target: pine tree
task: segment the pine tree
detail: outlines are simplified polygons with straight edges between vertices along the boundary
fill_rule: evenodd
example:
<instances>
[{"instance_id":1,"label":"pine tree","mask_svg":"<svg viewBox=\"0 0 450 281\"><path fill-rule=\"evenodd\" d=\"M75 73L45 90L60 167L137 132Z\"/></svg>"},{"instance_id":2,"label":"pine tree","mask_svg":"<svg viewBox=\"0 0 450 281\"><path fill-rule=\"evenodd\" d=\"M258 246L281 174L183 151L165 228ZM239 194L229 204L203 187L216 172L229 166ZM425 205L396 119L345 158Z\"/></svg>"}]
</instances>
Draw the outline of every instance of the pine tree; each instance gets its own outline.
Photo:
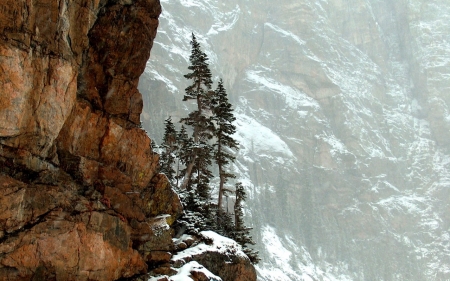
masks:
<instances>
[{"instance_id":1,"label":"pine tree","mask_svg":"<svg viewBox=\"0 0 450 281\"><path fill-rule=\"evenodd\" d=\"M194 34L192 34L190 62L192 64L187 68L192 71L184 76L187 80L192 80L192 84L185 89L185 94L182 101L195 100L197 105L197 110L189 113L188 117L180 119L182 123L193 127L194 148L192 151L191 161L186 164L185 176L181 188L190 188L186 185L192 183L191 177L194 170L198 173L203 173L204 169L197 167L194 169L195 164L201 163L196 158L203 157L211 158L208 154L211 150L208 146L207 141L213 137L214 126L210 117L207 116L211 106L211 86L212 82L210 69L209 68L207 55L200 49L200 45L197 40ZM203 162L207 162L206 158Z\"/></svg>"},{"instance_id":2,"label":"pine tree","mask_svg":"<svg viewBox=\"0 0 450 281\"><path fill-rule=\"evenodd\" d=\"M240 244L243 248L244 253L249 257L250 261L254 264L258 263L260 260L259 255L257 251L249 247L249 245L254 245L255 243L250 235L251 228L246 227L244 221L243 207L243 203L246 199L246 194L242 183L239 182L235 184L236 190L236 201L234 206L235 218L235 227L234 232L231 238Z\"/></svg>"},{"instance_id":3,"label":"pine tree","mask_svg":"<svg viewBox=\"0 0 450 281\"><path fill-rule=\"evenodd\" d=\"M229 213L222 209L217 208L215 205L216 209L212 211L214 218L211 222L211 224L213 227L214 231L215 231L221 235L227 237L232 237L235 230L235 226L233 221L232 214Z\"/></svg>"},{"instance_id":4,"label":"pine tree","mask_svg":"<svg viewBox=\"0 0 450 281\"><path fill-rule=\"evenodd\" d=\"M194 34L192 34L190 64L188 68L191 72L185 75L188 80L192 80L192 84L185 89L184 101L195 100L197 107L185 118L181 118L182 127L177 136L178 149L176 153L179 162L182 166L182 170L177 169L177 179L184 179L178 191L184 208L184 216L176 222L181 234L185 231L194 234L206 229L214 230L223 235L234 239L242 246L244 251L253 263L259 262L258 253L248 247L254 243L250 234L251 229L244 225L242 206L246 196L244 189L241 183L236 184L236 198L234 224L232 214L222 209L222 200L224 193L228 191L225 187L226 181L236 176L227 171L228 165L236 160L232 152L238 148L238 142L232 137L237 128L232 124L235 120L232 107L228 99L222 80L219 81L217 89L212 92L211 87L212 82L206 54L202 52ZM217 205L211 204L211 192L210 181L214 177L210 169L213 161L218 165L219 175L219 200ZM192 127L193 133L192 137L189 136L184 125ZM211 139L216 142L211 146Z\"/></svg>"},{"instance_id":5,"label":"pine tree","mask_svg":"<svg viewBox=\"0 0 450 281\"><path fill-rule=\"evenodd\" d=\"M199 200L195 190L189 190L184 189L177 192L180 198L183 208L183 215L179 218L178 218L174 224L174 228L179 236L185 233L196 235L200 232L208 228L208 221L203 212L203 206Z\"/></svg>"},{"instance_id":6,"label":"pine tree","mask_svg":"<svg viewBox=\"0 0 450 281\"><path fill-rule=\"evenodd\" d=\"M183 124L177 136L177 144L178 150L177 148L176 155L178 160L177 167L177 180L176 187L179 187L178 182L183 177L186 172L186 166L192 162L194 141L188 134L185 126ZM183 166L180 170L180 163Z\"/></svg>"},{"instance_id":7,"label":"pine tree","mask_svg":"<svg viewBox=\"0 0 450 281\"><path fill-rule=\"evenodd\" d=\"M202 106L202 99L206 97L208 92L211 88L212 83L211 74L209 67L207 55L200 49L200 45L197 40L194 34L192 34L191 48L191 54L189 58L191 65L187 68L193 72L183 75L187 79L193 80L193 83L185 89L185 95L182 101L193 99L197 99L198 110L201 114Z\"/></svg>"},{"instance_id":8,"label":"pine tree","mask_svg":"<svg viewBox=\"0 0 450 281\"><path fill-rule=\"evenodd\" d=\"M238 149L238 143L232 136L236 131L236 127L232 124L236 119L234 116L232 106L229 102L225 88L224 88L222 79L220 79L213 100L212 98L213 113L213 117L216 123L215 137L218 138L214 148L216 148L214 158L218 166L219 174L219 185L218 204L219 214L222 207L222 202L223 194L225 191L224 186L229 178L234 178L236 176L226 171L226 167L230 162L234 162L235 158L231 153L233 149Z\"/></svg>"},{"instance_id":9,"label":"pine tree","mask_svg":"<svg viewBox=\"0 0 450 281\"><path fill-rule=\"evenodd\" d=\"M177 148L177 133L173 123L170 116L165 121L165 131L163 139L163 143L161 145L162 151L160 159L160 172L165 174L171 183L173 184L175 179L175 172L174 168L175 161L175 157L174 153Z\"/></svg>"},{"instance_id":10,"label":"pine tree","mask_svg":"<svg viewBox=\"0 0 450 281\"><path fill-rule=\"evenodd\" d=\"M151 146L150 144L152 152L154 154L159 152L159 147L153 139L151 141Z\"/></svg>"},{"instance_id":11,"label":"pine tree","mask_svg":"<svg viewBox=\"0 0 450 281\"><path fill-rule=\"evenodd\" d=\"M192 34L190 64L188 68L191 72L183 76L189 80L192 80L192 84L185 89L185 94L182 101L195 100L197 109L189 113L187 117L181 119L182 124L192 127L193 133L192 139L188 137L185 128L183 135L179 137L184 143L179 151L179 157L180 161L183 165L183 169L178 178L184 178L179 190L185 209L185 215L182 219L187 229L194 233L198 230L205 230L210 220L211 213L209 209L211 193L210 186L210 181L213 175L210 169L213 160L212 149L210 141L213 137L214 125L211 118L211 101L215 91L211 91L211 87L212 81L206 54L200 49L200 45L197 40L194 34Z\"/></svg>"}]
</instances>

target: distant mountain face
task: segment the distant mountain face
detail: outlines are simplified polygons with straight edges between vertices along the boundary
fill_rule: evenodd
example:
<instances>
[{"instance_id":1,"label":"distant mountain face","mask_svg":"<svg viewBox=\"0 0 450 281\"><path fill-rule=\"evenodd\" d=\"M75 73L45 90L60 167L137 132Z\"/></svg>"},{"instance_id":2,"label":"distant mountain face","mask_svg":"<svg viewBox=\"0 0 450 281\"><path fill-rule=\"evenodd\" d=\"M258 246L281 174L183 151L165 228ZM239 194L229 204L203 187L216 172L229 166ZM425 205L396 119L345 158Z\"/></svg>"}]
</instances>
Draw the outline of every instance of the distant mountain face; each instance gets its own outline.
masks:
<instances>
[{"instance_id":1,"label":"distant mountain face","mask_svg":"<svg viewBox=\"0 0 450 281\"><path fill-rule=\"evenodd\" d=\"M240 149L234 170L248 189L247 220L254 228L254 237L263 260L258 267L259 280L446 280L450 279L450 56L450 5L443 0L306 0L252 1L164 0L160 24L146 72L140 79L140 89L144 96L144 126L158 143L162 139L163 120L170 115L175 119L185 116L189 105L181 100L188 82L183 76L187 71L191 32L195 32L209 57L213 74L223 78L236 112Z\"/></svg>"}]
</instances>

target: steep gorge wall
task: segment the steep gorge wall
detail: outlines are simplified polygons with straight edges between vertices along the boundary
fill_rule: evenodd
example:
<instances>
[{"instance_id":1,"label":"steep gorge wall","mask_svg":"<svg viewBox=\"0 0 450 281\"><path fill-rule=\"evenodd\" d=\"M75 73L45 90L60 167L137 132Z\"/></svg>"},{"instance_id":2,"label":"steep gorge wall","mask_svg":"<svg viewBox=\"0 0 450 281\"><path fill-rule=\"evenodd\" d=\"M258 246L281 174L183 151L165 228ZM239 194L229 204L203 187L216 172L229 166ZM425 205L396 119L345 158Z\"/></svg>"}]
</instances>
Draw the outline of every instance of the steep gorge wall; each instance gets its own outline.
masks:
<instances>
[{"instance_id":1,"label":"steep gorge wall","mask_svg":"<svg viewBox=\"0 0 450 281\"><path fill-rule=\"evenodd\" d=\"M156 32L161 7L158 0L57 0L5 0L0 5L0 260L0 280L115 280L145 272L155 252L172 250L172 230L168 227L181 213L181 205L164 176L157 174L158 156L152 152L149 139L144 131L139 128L142 98L137 88L138 80L145 67Z\"/></svg>"},{"instance_id":2,"label":"steep gorge wall","mask_svg":"<svg viewBox=\"0 0 450 281\"><path fill-rule=\"evenodd\" d=\"M237 114L237 137L240 143L235 172L248 188L248 223L253 224L253 234L263 259L258 268L260 280L301 280L306 274L315 280L449 280L448 258L450 247L448 231L449 221L449 106L449 6L446 1L333 0L269 1L255 3L239 0L229 1L225 4L205 0L191 1L161 1L165 11L161 17L160 33L152 51L153 64L149 64L140 85L142 91L156 87L166 94L146 105L148 112L143 114L144 126L151 128L156 140L161 139L163 130L154 128L170 115L175 118L186 115L186 105L182 101L182 91L187 85L182 75L186 73L190 33L194 30L209 57L213 72L223 77Z\"/></svg>"}]
</instances>

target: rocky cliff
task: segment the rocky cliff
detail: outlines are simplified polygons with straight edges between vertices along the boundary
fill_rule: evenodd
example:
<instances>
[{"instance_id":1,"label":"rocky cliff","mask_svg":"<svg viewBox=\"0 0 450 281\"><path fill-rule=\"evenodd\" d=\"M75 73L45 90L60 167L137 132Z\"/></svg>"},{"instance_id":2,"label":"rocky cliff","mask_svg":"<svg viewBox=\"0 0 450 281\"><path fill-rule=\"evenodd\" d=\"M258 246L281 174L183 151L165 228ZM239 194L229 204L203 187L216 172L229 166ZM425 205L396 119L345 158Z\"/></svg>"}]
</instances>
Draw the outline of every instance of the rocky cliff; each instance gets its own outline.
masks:
<instances>
[{"instance_id":1,"label":"rocky cliff","mask_svg":"<svg viewBox=\"0 0 450 281\"><path fill-rule=\"evenodd\" d=\"M308 0L254 1L232 0L226 2L202 0L192 1L167 1L161 1L164 8L160 21L160 32L152 51L152 61L140 82L141 91L157 88L165 93L145 104L144 125L153 128L157 140L162 138L162 121L170 115L175 119L186 114L182 93L187 84L183 76L187 71L190 33L195 31L210 60L212 71L223 78L237 113L237 137L241 145L235 172L248 188L247 222L255 228L253 234L262 257L258 272L261 280L450 280L449 262L450 246L449 226L450 104L448 90L450 86L449 4L442 0Z\"/></svg>"},{"instance_id":2,"label":"rocky cliff","mask_svg":"<svg viewBox=\"0 0 450 281\"><path fill-rule=\"evenodd\" d=\"M0 64L1 72L0 125L0 280L113 280L147 271L148 251L166 251L171 249L171 230L167 227L181 212L180 203L164 177L156 174L158 156L152 153L149 139L139 127L142 99L137 89L138 78L143 71L155 36L161 9L158 1L40 1L4 1L0 6ZM171 216L158 219L163 213Z\"/></svg>"},{"instance_id":3,"label":"rocky cliff","mask_svg":"<svg viewBox=\"0 0 450 281\"><path fill-rule=\"evenodd\" d=\"M143 106L142 97L137 88L139 78L144 70L156 34L161 7L158 0L37 0L29 1L5 0L0 6L0 280L113 280L136 276L156 267L162 262L169 262L174 245L170 226L182 211L178 196L173 192L165 176L157 174L158 155L152 152L149 138L140 127L140 116Z\"/></svg>"}]
</instances>

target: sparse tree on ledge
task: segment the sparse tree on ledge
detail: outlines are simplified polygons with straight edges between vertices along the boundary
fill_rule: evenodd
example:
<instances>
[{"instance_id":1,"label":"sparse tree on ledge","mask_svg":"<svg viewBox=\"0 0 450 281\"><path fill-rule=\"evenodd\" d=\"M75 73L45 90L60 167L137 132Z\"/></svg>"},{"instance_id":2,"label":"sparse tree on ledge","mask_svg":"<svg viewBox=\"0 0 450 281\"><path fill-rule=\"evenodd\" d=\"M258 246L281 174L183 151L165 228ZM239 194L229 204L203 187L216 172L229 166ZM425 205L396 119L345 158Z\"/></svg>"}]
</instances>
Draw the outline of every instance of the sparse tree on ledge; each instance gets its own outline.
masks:
<instances>
[{"instance_id":1,"label":"sparse tree on ledge","mask_svg":"<svg viewBox=\"0 0 450 281\"><path fill-rule=\"evenodd\" d=\"M235 162L234 151L238 149L238 142L232 137L237 130L233 123L236 119L233 113L232 106L229 102L222 80L219 81L217 89L212 92L211 87L212 82L206 54L202 52L196 38L193 33L191 44L192 50L190 58L191 65L187 68L192 72L185 75L188 80L192 80L192 84L186 88L183 101L194 100L196 104L196 109L180 120L182 127L177 136L178 149L177 154L178 160L182 167L181 171L177 168L177 179L183 179L182 183L177 187L184 209L184 216L176 221L179 234L186 232L196 234L204 230L212 230L235 240L240 244L253 264L259 261L258 252L250 248L254 243L250 233L251 228L244 226L243 203L246 197L244 188L241 183L236 184L236 200L234 208L234 214L223 209L222 203L224 192L232 192L224 187L227 181L235 176L229 172L229 164ZM218 165L219 179L219 196L217 205L211 203L211 181L214 176L210 169L213 161ZM193 131L192 138L188 134L185 125Z\"/></svg>"},{"instance_id":2,"label":"sparse tree on ledge","mask_svg":"<svg viewBox=\"0 0 450 281\"><path fill-rule=\"evenodd\" d=\"M250 230L253 228L246 227L244 221L243 207L243 203L246 199L246 195L244 187L239 181L235 186L236 188L236 201L234 206L235 218L235 229L233 234L231 238L240 244L243 248L244 253L249 257L250 261L254 264L258 263L260 260L258 251L254 250L255 249L250 248L250 245L254 245L255 243L250 235Z\"/></svg>"},{"instance_id":3,"label":"sparse tree on ledge","mask_svg":"<svg viewBox=\"0 0 450 281\"><path fill-rule=\"evenodd\" d=\"M174 172L175 157L174 153L177 148L177 133L174 126L170 116L165 121L165 131L163 139L163 143L161 144L162 152L160 160L161 165L160 166L160 172L165 174L171 183L173 184L175 179L175 170Z\"/></svg>"},{"instance_id":4,"label":"sparse tree on ledge","mask_svg":"<svg viewBox=\"0 0 450 281\"><path fill-rule=\"evenodd\" d=\"M197 109L189 114L187 118L182 118L180 122L193 127L194 149L192 150L193 156L190 162L186 164L186 168L184 180L181 186L182 190L188 187L186 186L191 183L191 179L194 168L198 155L202 155L202 157L209 157L206 153L207 151L211 151L211 149L207 147L207 141L211 139L214 128L211 118L207 116L210 110L211 92L211 88L212 82L210 69L209 68L207 55L200 49L200 45L197 40L194 34L192 34L190 62L192 64L187 68L192 71L184 76L187 80L192 80L192 84L185 89L185 94L182 101L192 100L196 100ZM202 172L197 168L197 174ZM203 149L206 151L199 151Z\"/></svg>"},{"instance_id":5,"label":"sparse tree on ledge","mask_svg":"<svg viewBox=\"0 0 450 281\"><path fill-rule=\"evenodd\" d=\"M177 136L177 143L178 147L177 154L178 161L177 168L177 178L176 187L178 187L178 181L183 178L186 171L186 166L193 161L193 148L194 142L192 138L188 134L185 126L183 124ZM180 171L180 163L181 163L183 167Z\"/></svg>"},{"instance_id":6,"label":"sparse tree on ledge","mask_svg":"<svg viewBox=\"0 0 450 281\"><path fill-rule=\"evenodd\" d=\"M215 148L214 158L219 170L219 183L218 206L218 215L222 210L222 199L225 191L224 186L229 178L235 178L235 175L226 171L226 167L230 162L234 162L235 158L232 154L232 150L238 149L238 142L232 137L236 131L236 127L232 124L236 119L234 116L232 106L229 102L225 88L224 88L222 79L220 79L212 101L213 113L213 118L216 124L215 135L217 139L216 143L214 144Z\"/></svg>"},{"instance_id":7,"label":"sparse tree on ledge","mask_svg":"<svg viewBox=\"0 0 450 281\"><path fill-rule=\"evenodd\" d=\"M180 122L192 128L193 134L192 138L187 137L187 134L180 137L180 142L183 138L185 144L181 144L179 155L183 168L182 175L178 177L184 181L180 184L179 191L184 202L185 208L184 224L192 231L197 228L200 230L205 230L207 226L207 222L211 221L210 202L211 195L210 180L214 177L210 169L213 158L212 152L213 148L209 141L213 138L214 124L212 120L211 100L214 93L211 89L212 81L208 63L208 59L205 53L201 51L200 46L194 34L192 34L190 64L188 68L191 72L183 76L193 83L185 89L184 101L194 100L196 105L196 110L189 113L187 117L181 119ZM194 220L193 214L201 215ZM202 224L205 228L202 229Z\"/></svg>"}]
</instances>

